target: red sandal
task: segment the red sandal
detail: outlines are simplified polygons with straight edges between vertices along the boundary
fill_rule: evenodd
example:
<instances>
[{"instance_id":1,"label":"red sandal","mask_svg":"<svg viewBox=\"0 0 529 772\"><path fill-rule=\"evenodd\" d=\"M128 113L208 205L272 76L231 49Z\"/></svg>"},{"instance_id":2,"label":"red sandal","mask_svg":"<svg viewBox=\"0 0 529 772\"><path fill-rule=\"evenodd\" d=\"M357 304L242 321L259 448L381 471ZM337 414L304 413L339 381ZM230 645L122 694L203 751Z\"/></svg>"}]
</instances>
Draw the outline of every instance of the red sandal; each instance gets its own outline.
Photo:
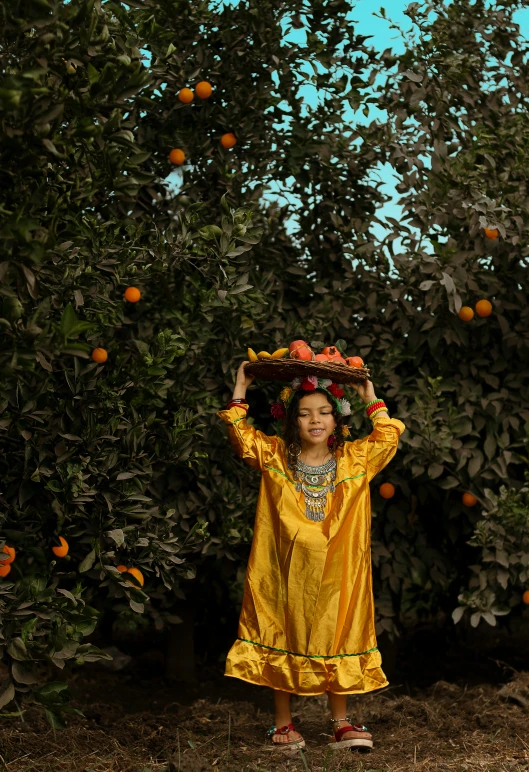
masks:
<instances>
[{"instance_id":1,"label":"red sandal","mask_svg":"<svg viewBox=\"0 0 529 772\"><path fill-rule=\"evenodd\" d=\"M267 736L271 739L273 747L281 749L286 749L294 747L300 749L305 748L305 742L303 739L290 741L285 743L279 742L274 742L273 737L279 735L288 735L289 732L293 731L297 731L292 723L279 728L274 726L267 732Z\"/></svg>"},{"instance_id":2,"label":"red sandal","mask_svg":"<svg viewBox=\"0 0 529 772\"><path fill-rule=\"evenodd\" d=\"M349 724L340 728L334 732L335 738L334 742L329 743L329 747L334 751L345 749L356 750L363 753L367 753L371 751L373 747L373 743L372 739L363 737L342 739L343 735L348 732L369 732L368 728L361 724L353 725ZM350 721L349 717L342 719L330 719L334 723L338 723L344 721Z\"/></svg>"}]
</instances>

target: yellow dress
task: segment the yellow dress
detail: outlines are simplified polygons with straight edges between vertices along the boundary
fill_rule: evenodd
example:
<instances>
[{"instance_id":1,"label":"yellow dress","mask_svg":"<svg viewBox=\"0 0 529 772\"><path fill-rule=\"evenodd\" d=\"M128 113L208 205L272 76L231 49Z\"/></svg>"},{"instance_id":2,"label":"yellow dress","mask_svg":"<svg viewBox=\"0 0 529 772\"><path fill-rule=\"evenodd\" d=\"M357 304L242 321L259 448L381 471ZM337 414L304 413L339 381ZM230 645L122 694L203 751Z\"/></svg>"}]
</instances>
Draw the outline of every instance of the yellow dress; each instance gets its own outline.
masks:
<instances>
[{"instance_id":1,"label":"yellow dress","mask_svg":"<svg viewBox=\"0 0 529 772\"><path fill-rule=\"evenodd\" d=\"M328 495L324 521L314 522L306 518L303 491L297 492L286 459L284 442L280 437L266 435L247 423L245 411L238 406L217 413L228 425L229 438L239 456L262 473L251 552L248 564L238 636L228 655L225 675L299 695L317 695L327 691L344 694L365 693L387 685L376 641L372 584L370 539L371 515L369 481L392 460L398 446L398 438L405 428L401 420L375 417L373 431L369 436L349 442L337 450L336 491Z\"/></svg>"}]
</instances>

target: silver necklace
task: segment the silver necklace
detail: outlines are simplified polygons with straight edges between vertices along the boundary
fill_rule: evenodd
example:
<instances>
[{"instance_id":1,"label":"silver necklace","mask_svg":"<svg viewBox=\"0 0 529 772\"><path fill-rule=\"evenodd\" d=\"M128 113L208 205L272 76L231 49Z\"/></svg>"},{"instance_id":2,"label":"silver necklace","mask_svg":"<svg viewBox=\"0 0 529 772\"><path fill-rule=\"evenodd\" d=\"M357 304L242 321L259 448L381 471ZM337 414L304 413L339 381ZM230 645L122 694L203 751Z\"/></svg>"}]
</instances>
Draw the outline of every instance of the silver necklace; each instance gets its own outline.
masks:
<instances>
[{"instance_id":1,"label":"silver necklace","mask_svg":"<svg viewBox=\"0 0 529 772\"><path fill-rule=\"evenodd\" d=\"M307 465L298 458L293 469L296 491L303 491L306 507L305 516L311 521L320 522L325 519L325 510L327 499L327 493L335 493L336 460L333 454L330 459L322 465L316 467Z\"/></svg>"}]
</instances>

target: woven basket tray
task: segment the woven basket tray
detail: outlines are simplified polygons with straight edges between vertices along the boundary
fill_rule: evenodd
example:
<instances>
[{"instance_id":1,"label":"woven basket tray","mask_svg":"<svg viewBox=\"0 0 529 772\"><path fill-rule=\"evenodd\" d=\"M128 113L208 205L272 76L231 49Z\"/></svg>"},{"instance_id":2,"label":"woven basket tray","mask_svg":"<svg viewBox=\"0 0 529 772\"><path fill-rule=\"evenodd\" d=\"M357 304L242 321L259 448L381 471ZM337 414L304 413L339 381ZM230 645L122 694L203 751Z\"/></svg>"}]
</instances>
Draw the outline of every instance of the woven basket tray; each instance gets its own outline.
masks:
<instances>
[{"instance_id":1,"label":"woven basket tray","mask_svg":"<svg viewBox=\"0 0 529 772\"><path fill-rule=\"evenodd\" d=\"M287 359L280 359L276 360L263 360L245 365L245 372L259 379L289 382L298 377L305 377L313 375L319 378L327 378L338 384L346 384L359 383L366 380L371 376L367 367L360 368L350 367L348 365L334 364L330 362L318 362Z\"/></svg>"}]
</instances>

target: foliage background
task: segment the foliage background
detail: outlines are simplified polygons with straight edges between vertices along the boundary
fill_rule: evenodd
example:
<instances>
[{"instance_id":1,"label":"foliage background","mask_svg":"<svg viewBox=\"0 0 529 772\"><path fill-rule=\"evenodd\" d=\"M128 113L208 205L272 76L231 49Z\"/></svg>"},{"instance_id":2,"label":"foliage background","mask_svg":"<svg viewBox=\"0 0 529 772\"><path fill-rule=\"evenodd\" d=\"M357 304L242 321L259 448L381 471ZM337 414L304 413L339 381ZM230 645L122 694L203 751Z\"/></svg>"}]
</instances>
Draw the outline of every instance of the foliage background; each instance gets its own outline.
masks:
<instances>
[{"instance_id":1,"label":"foliage background","mask_svg":"<svg viewBox=\"0 0 529 772\"><path fill-rule=\"evenodd\" d=\"M376 51L348 22L352 4L343 0L310 3L249 0L234 7L166 0L115 2L2 2L1 265L2 538L18 550L13 570L0 585L3 660L9 668L0 703L38 684L38 663L83 662L103 656L90 637L100 614L145 614L157 630L176 623L184 600L197 608L197 630L217 633L215 657L233 635L258 483L253 472L231 456L215 413L229 397L238 363L248 347L271 350L301 336L318 346L342 339L370 365L377 392L408 426L396 458L373 487L373 549L379 634L422 622L443 623L457 605L456 619L470 607L472 625L514 611L522 615L521 594L527 584L525 445L529 421L527 382L528 310L526 286L528 213L526 152L528 75L527 46L511 16L523 3L411 3L407 12L414 25L402 55ZM380 240L379 210L384 201L376 175L383 162L398 175L404 218L384 221L386 236ZM61 684L34 692L56 724L68 697ZM250 391L252 415L262 429L273 432L267 406L273 387ZM182 105L176 92L205 78L215 87L211 99ZM485 297L493 302L493 315L464 324L456 311ZM120 563L143 570L144 588L126 583L114 567ZM52 561L51 546L59 533L71 544L68 559ZM172 175L167 153L174 147L185 149L187 163ZM370 430L358 401L352 418L353 436ZM393 481L398 494L387 503L377 494L378 482ZM140 286L144 297L135 306L121 296L128 285ZM299 90L310 81L322 97L310 107ZM239 142L230 152L221 148L219 137L233 130ZM90 361L95 346L106 347L110 359L102 366ZM476 494L480 506L469 510L460 503L463 490ZM288 32L306 28L306 45L291 41ZM372 105L384 111L385 120L365 121ZM485 225L500 229L496 243L483 238ZM365 116L351 126L350 108Z\"/></svg>"}]
</instances>

